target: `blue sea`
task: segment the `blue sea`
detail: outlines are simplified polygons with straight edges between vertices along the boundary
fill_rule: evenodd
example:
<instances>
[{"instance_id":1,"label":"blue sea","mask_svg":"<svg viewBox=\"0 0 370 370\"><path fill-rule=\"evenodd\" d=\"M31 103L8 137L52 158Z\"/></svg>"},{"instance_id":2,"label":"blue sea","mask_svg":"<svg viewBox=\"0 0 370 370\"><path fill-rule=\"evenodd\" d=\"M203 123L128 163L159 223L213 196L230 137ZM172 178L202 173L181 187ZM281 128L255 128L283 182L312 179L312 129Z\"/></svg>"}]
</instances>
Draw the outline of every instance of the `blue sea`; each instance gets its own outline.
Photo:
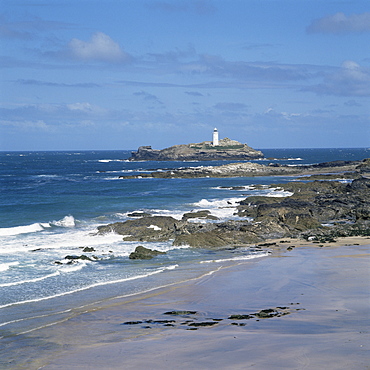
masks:
<instances>
[{"instance_id":1,"label":"blue sea","mask_svg":"<svg viewBox=\"0 0 370 370\"><path fill-rule=\"evenodd\" d=\"M97 226L129 219L132 212L147 212L153 215L168 215L180 220L185 212L207 209L221 220L240 219L235 214L235 206L249 195L286 196L280 189L254 188L256 184L268 185L290 181L292 177L263 177L183 179L120 179L119 176L184 167L224 164L228 161L202 162L129 162L130 151L57 151L53 152L0 152L0 337L7 338L29 332L67 317L75 309L118 297L135 294L189 279L216 271L226 263L270 257L264 252L256 252L248 248L218 251L171 246L171 242L151 243L127 242L117 234L97 235ZM309 164L338 160L359 160L369 157L369 149L262 149L266 158L257 163ZM129 255L138 244L167 253L148 261L129 260ZM92 257L93 261L65 259L68 256L80 256L84 254ZM83 252L86 247L93 248L93 252Z\"/></svg>"}]
</instances>

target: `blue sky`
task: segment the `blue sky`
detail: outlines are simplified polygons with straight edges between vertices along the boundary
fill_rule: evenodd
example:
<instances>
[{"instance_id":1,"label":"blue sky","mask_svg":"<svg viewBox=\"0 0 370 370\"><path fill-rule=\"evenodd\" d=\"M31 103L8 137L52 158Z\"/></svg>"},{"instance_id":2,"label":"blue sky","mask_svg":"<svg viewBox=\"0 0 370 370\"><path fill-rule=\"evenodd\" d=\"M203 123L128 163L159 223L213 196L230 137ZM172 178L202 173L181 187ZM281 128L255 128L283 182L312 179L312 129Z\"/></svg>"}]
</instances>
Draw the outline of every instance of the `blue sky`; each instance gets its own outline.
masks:
<instances>
[{"instance_id":1,"label":"blue sky","mask_svg":"<svg viewBox=\"0 0 370 370\"><path fill-rule=\"evenodd\" d=\"M370 146L370 2L363 0L116 0L0 0L0 150L65 150L134 149L143 144L160 149L171 145L211 140L213 128L217 126L221 138L228 137L258 148L366 147Z\"/></svg>"}]
</instances>

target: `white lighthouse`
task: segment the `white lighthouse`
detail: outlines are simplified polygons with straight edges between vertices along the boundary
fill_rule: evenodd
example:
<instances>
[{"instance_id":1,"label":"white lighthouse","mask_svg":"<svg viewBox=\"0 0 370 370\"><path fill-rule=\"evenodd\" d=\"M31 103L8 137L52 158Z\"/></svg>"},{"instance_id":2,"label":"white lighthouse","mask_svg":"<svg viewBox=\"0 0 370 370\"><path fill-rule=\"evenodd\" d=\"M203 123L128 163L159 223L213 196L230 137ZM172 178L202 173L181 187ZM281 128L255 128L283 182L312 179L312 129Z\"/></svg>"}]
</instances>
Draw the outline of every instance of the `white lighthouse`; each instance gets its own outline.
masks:
<instances>
[{"instance_id":1,"label":"white lighthouse","mask_svg":"<svg viewBox=\"0 0 370 370\"><path fill-rule=\"evenodd\" d=\"M219 144L219 136L217 128L214 128L213 134L213 138L212 145L214 146L218 146Z\"/></svg>"}]
</instances>

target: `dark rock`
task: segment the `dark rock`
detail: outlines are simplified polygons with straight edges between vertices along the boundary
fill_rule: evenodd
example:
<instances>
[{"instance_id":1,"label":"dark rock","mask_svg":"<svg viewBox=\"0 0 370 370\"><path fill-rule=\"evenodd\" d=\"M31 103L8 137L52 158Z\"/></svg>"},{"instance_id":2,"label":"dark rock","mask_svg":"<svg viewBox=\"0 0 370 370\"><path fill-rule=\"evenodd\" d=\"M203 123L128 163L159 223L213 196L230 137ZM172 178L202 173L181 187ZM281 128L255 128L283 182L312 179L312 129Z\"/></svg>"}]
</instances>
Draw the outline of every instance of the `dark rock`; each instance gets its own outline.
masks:
<instances>
[{"instance_id":1,"label":"dark rock","mask_svg":"<svg viewBox=\"0 0 370 370\"><path fill-rule=\"evenodd\" d=\"M152 322L150 323L165 324L177 322L174 320L154 320L149 322Z\"/></svg>"},{"instance_id":2,"label":"dark rock","mask_svg":"<svg viewBox=\"0 0 370 370\"><path fill-rule=\"evenodd\" d=\"M365 159L355 168L361 172L359 173L370 173L370 159L368 158L366 159Z\"/></svg>"},{"instance_id":3,"label":"dark rock","mask_svg":"<svg viewBox=\"0 0 370 370\"><path fill-rule=\"evenodd\" d=\"M92 247L85 247L83 250L83 252L93 252L96 250Z\"/></svg>"},{"instance_id":4,"label":"dark rock","mask_svg":"<svg viewBox=\"0 0 370 370\"><path fill-rule=\"evenodd\" d=\"M370 180L365 178L355 179L350 185L332 181L294 182L277 185L285 190L294 193L291 197L280 198L265 200L260 197L250 197L241 202L238 208L240 216L246 216L253 217L255 221L272 221L289 228L293 236L300 231L318 229L322 228L322 223L326 223L332 220L340 220L348 222L355 222L363 220L369 220L370 216L370 206L369 202L370 196Z\"/></svg>"},{"instance_id":5,"label":"dark rock","mask_svg":"<svg viewBox=\"0 0 370 370\"><path fill-rule=\"evenodd\" d=\"M331 168L347 166L348 165L356 164L356 165L360 164L360 161L353 161L335 160L337 161L325 162L321 163L312 165L312 167L317 168L327 167Z\"/></svg>"},{"instance_id":6,"label":"dark rock","mask_svg":"<svg viewBox=\"0 0 370 370\"><path fill-rule=\"evenodd\" d=\"M213 231L197 232L197 233L177 235L172 245L178 246L185 245L193 247L205 247L203 248L212 247L223 247L230 244L233 244L234 238L237 235L231 235L230 233L226 234L217 229Z\"/></svg>"},{"instance_id":7,"label":"dark rock","mask_svg":"<svg viewBox=\"0 0 370 370\"><path fill-rule=\"evenodd\" d=\"M253 315L259 318L269 318L277 316L280 313L277 310L273 309L264 309L259 311Z\"/></svg>"},{"instance_id":8,"label":"dark rock","mask_svg":"<svg viewBox=\"0 0 370 370\"><path fill-rule=\"evenodd\" d=\"M183 315L193 315L197 314L197 311L189 311L183 310L185 311L170 311L163 313L166 315L185 316Z\"/></svg>"},{"instance_id":9,"label":"dark rock","mask_svg":"<svg viewBox=\"0 0 370 370\"><path fill-rule=\"evenodd\" d=\"M130 321L122 323L122 325L134 325L141 324L144 322L142 321Z\"/></svg>"},{"instance_id":10,"label":"dark rock","mask_svg":"<svg viewBox=\"0 0 370 370\"><path fill-rule=\"evenodd\" d=\"M251 315L241 315L235 314L230 316L229 315L228 319L235 320L240 320L251 319L254 317Z\"/></svg>"},{"instance_id":11,"label":"dark rock","mask_svg":"<svg viewBox=\"0 0 370 370\"><path fill-rule=\"evenodd\" d=\"M356 179L361 177L361 175L357 172L342 172L344 173L326 174L321 174L305 176L301 177L301 180L307 181L320 180L330 180L351 179Z\"/></svg>"},{"instance_id":12,"label":"dark rock","mask_svg":"<svg viewBox=\"0 0 370 370\"><path fill-rule=\"evenodd\" d=\"M155 150L150 146L140 146L137 151L138 152L133 152L132 151L130 160L157 160L160 151L159 150Z\"/></svg>"},{"instance_id":13,"label":"dark rock","mask_svg":"<svg viewBox=\"0 0 370 370\"><path fill-rule=\"evenodd\" d=\"M151 216L151 214L144 212L132 212L134 213L130 213L126 216L131 217L147 217Z\"/></svg>"},{"instance_id":14,"label":"dark rock","mask_svg":"<svg viewBox=\"0 0 370 370\"><path fill-rule=\"evenodd\" d=\"M217 322L196 322L188 324L188 326L193 327L204 327L213 326L217 324Z\"/></svg>"},{"instance_id":15,"label":"dark rock","mask_svg":"<svg viewBox=\"0 0 370 370\"><path fill-rule=\"evenodd\" d=\"M185 213L182 218L183 221L187 221L189 219L194 218L207 219L214 220L218 220L219 218L210 214L212 213L208 210L201 210L201 211Z\"/></svg>"},{"instance_id":16,"label":"dark rock","mask_svg":"<svg viewBox=\"0 0 370 370\"><path fill-rule=\"evenodd\" d=\"M166 252L161 252L156 250L152 250L144 247L142 246L137 246L134 252L133 252L129 255L129 259L151 259L156 256L166 254Z\"/></svg>"},{"instance_id":17,"label":"dark rock","mask_svg":"<svg viewBox=\"0 0 370 370\"><path fill-rule=\"evenodd\" d=\"M362 178L355 179L351 184L347 185L347 190L356 190L356 191L360 190L369 191L370 187L370 179L368 178L360 177Z\"/></svg>"},{"instance_id":18,"label":"dark rock","mask_svg":"<svg viewBox=\"0 0 370 370\"><path fill-rule=\"evenodd\" d=\"M91 258L85 255L78 256L72 255L67 255L65 258L65 259L70 260L83 260L94 261Z\"/></svg>"}]
</instances>

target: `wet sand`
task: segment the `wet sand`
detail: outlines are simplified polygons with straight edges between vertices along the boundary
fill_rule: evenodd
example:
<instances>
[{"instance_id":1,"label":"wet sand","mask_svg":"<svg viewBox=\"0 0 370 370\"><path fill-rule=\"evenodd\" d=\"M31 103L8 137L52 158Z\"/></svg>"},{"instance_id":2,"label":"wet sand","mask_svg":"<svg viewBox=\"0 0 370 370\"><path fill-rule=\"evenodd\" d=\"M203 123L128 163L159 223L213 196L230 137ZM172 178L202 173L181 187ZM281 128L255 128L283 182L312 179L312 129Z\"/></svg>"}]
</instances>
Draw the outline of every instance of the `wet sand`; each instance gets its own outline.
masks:
<instances>
[{"instance_id":1,"label":"wet sand","mask_svg":"<svg viewBox=\"0 0 370 370\"><path fill-rule=\"evenodd\" d=\"M76 312L75 318L32 334L39 340L52 342L55 348L28 363L28 369L39 368L46 370L69 369L298 369L370 369L370 250L369 239L356 237L355 241L366 245L356 245L328 246L303 245L290 251L275 251L272 256L221 269L217 272L199 279L127 298L122 298L84 312ZM265 318L254 315L261 310L276 309L289 314ZM178 315L167 315L163 313L176 310L189 311ZM235 314L252 316L245 319L229 319ZM191 326L190 323L216 323L211 326ZM355 243L348 239L343 244Z\"/></svg>"}]
</instances>

